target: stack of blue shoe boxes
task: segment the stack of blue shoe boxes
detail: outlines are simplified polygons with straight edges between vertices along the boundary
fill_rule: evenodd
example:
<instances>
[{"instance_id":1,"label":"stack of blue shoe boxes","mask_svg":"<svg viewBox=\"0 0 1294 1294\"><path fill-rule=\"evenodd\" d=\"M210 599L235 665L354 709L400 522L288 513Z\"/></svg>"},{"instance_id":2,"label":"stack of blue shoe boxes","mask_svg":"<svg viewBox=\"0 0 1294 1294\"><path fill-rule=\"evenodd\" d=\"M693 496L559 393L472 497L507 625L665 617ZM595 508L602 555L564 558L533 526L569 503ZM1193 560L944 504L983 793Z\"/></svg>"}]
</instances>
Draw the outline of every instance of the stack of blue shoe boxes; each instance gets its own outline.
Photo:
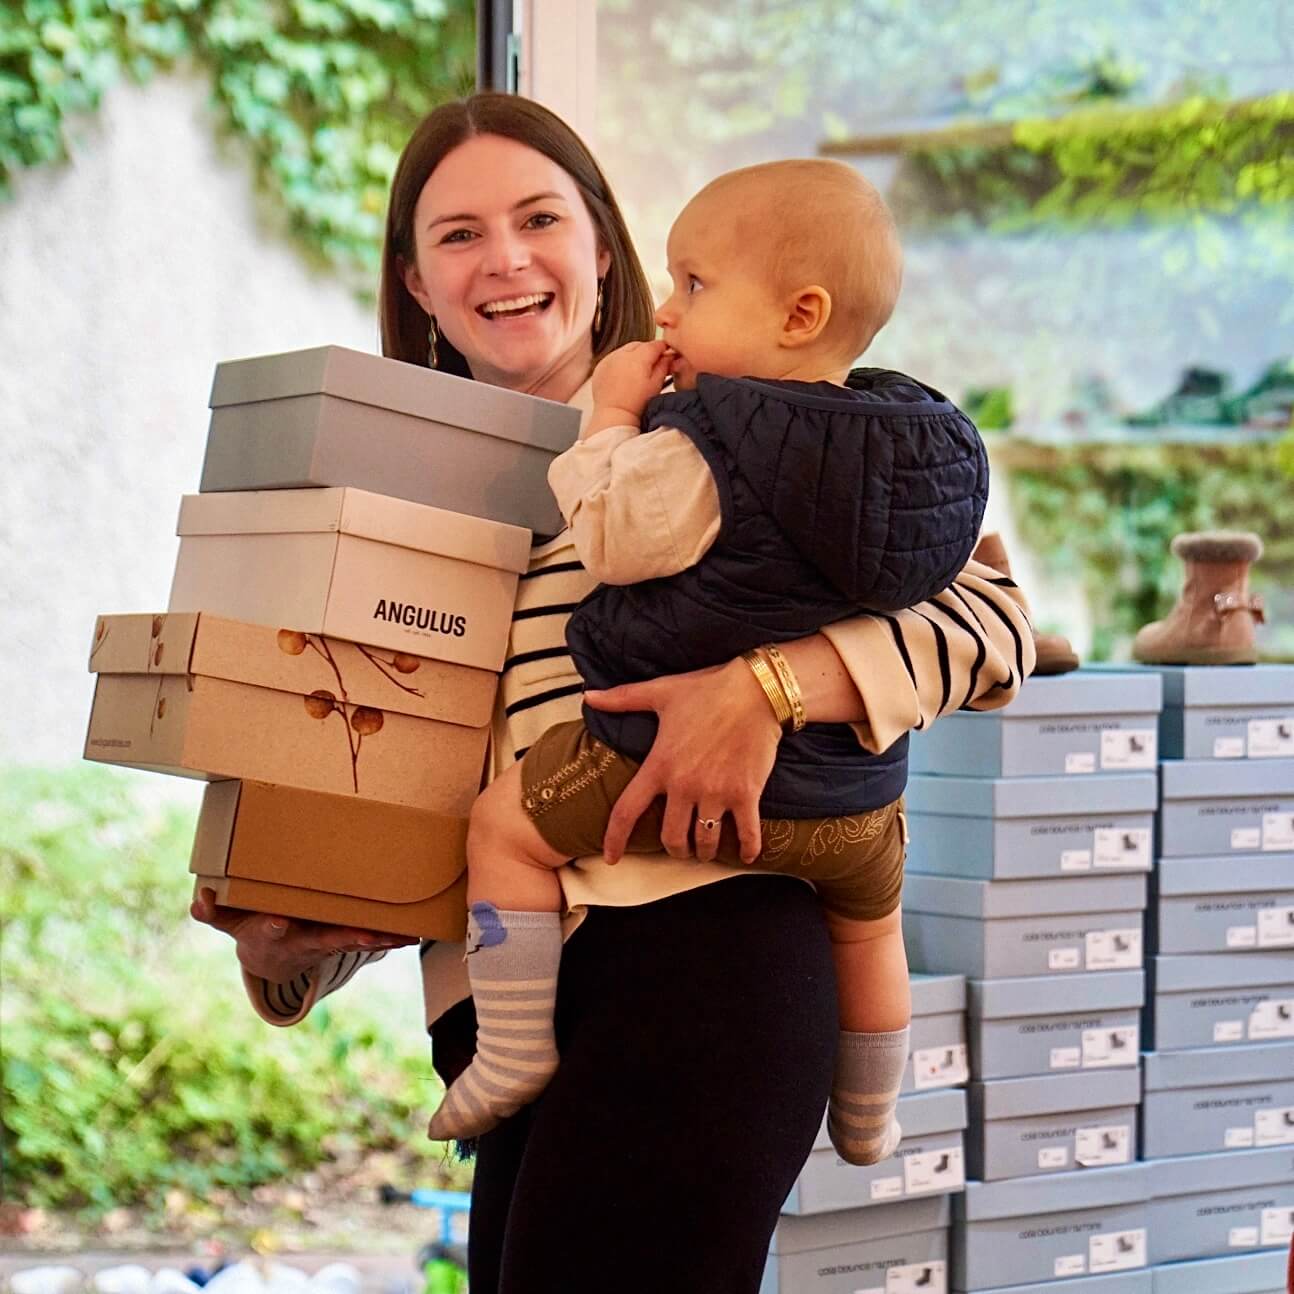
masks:
<instances>
[{"instance_id":1,"label":"stack of blue shoe boxes","mask_svg":"<svg viewBox=\"0 0 1294 1294\"><path fill-rule=\"evenodd\" d=\"M912 979L912 1052L898 1105L903 1139L894 1157L874 1166L856 1168L839 1159L831 1147L824 1122L809 1157L785 1205L771 1245L759 1294L946 1294L950 1217L949 1196L963 1189L967 1067L966 984L962 975L914 975Z\"/></svg>"},{"instance_id":2,"label":"stack of blue shoe boxes","mask_svg":"<svg viewBox=\"0 0 1294 1294\"><path fill-rule=\"evenodd\" d=\"M1166 701L1161 723L1161 799L1157 866L1146 933L1151 956L1142 1119L1143 1154L1152 1177L1151 1261L1157 1264L1155 1290L1172 1294L1259 1294L1284 1289L1284 1253L1294 1226L1294 666L1160 667Z\"/></svg>"},{"instance_id":3,"label":"stack of blue shoe boxes","mask_svg":"<svg viewBox=\"0 0 1294 1294\"><path fill-rule=\"evenodd\" d=\"M912 837L904 889L904 930L910 963L921 970L963 973L969 978L970 1118L967 1136L968 1187L954 1202L950 1287L959 1293L1006 1289L1018 1294L1062 1288L1075 1294L1148 1294L1149 1168L1136 1162L1140 1012L1144 1001L1143 920L1153 848L1160 685L1157 674L1102 672L1029 679L1010 708L991 715L951 715L912 740L912 776L907 797Z\"/></svg>"}]
</instances>

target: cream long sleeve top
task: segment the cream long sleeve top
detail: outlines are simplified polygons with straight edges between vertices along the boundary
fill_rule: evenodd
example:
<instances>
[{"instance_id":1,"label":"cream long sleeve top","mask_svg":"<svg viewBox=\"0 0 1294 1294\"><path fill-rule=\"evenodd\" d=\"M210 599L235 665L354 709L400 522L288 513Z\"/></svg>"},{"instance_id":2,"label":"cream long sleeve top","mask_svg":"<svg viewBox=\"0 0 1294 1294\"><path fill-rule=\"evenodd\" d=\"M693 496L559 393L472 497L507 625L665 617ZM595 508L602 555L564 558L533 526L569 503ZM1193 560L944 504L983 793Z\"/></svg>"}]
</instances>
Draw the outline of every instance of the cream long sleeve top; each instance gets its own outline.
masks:
<instances>
[{"instance_id":1,"label":"cream long sleeve top","mask_svg":"<svg viewBox=\"0 0 1294 1294\"><path fill-rule=\"evenodd\" d=\"M707 464L685 434L668 427L640 435L636 428L616 427L578 442L550 467L550 482L570 528L532 551L530 568L519 583L508 653L502 669L491 735L491 776L512 764L549 726L579 718L583 685L565 646L565 622L577 603L599 582L627 583L687 569L714 542L720 522L719 497ZM898 613L855 617L823 628L863 699L865 718L851 726L867 750L884 751L901 735L960 708L991 711L1012 699L1033 667L1034 648L1025 599L1014 582L972 561L949 588L932 600ZM629 855L611 868L599 856L580 859L559 870L567 909L564 920L568 936L590 906L646 903L750 871L661 855ZM244 972L244 983L255 1010L271 1024L285 1026L301 1021L320 998L344 985L362 966L386 955L377 952L336 954L289 983L276 984ZM439 942L423 945L420 956L427 1026L468 993L462 945ZM570 402L588 415L592 400L587 382Z\"/></svg>"}]
</instances>

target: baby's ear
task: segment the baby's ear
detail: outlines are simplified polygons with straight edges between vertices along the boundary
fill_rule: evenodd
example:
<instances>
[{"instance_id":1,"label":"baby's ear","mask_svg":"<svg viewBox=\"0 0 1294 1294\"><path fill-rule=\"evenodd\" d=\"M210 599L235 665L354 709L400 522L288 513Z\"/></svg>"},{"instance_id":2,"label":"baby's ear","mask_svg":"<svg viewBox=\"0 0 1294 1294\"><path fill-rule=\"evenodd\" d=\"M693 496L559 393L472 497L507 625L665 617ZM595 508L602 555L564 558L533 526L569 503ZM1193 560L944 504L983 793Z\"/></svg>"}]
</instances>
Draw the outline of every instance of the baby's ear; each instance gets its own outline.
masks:
<instances>
[{"instance_id":1,"label":"baby's ear","mask_svg":"<svg viewBox=\"0 0 1294 1294\"><path fill-rule=\"evenodd\" d=\"M782 341L784 345L798 348L818 341L826 329L832 310L832 301L830 293L820 285L811 285L795 292L789 301L782 328Z\"/></svg>"}]
</instances>

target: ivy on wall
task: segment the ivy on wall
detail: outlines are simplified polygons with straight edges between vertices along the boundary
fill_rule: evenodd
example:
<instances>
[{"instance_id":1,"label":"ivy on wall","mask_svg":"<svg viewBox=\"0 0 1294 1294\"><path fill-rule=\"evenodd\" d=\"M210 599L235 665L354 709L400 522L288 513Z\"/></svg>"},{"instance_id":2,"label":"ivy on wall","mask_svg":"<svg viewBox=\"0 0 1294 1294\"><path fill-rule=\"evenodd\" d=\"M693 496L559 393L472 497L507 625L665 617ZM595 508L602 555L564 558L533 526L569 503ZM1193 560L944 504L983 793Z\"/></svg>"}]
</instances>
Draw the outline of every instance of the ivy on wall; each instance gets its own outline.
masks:
<instances>
[{"instance_id":1,"label":"ivy on wall","mask_svg":"<svg viewBox=\"0 0 1294 1294\"><path fill-rule=\"evenodd\" d=\"M1011 510L1025 542L1050 574L1080 578L1093 622L1092 659L1126 658L1135 630L1171 609L1181 585L1182 567L1168 545L1175 533L1216 528L1255 531L1262 537L1266 551L1253 571L1253 586L1268 595L1276 623L1294 614L1294 533L1287 521L1294 513L1294 481L1279 472L1279 442L1047 446L994 440L990 442L994 464L1006 467ZM1288 624L1274 623L1264 632L1269 656L1294 660L1294 637ZM1034 596L1040 620L1047 619L1042 597Z\"/></svg>"},{"instance_id":2,"label":"ivy on wall","mask_svg":"<svg viewBox=\"0 0 1294 1294\"><path fill-rule=\"evenodd\" d=\"M314 262L337 271L350 282L371 291L379 256L387 189L400 150L416 122L439 102L471 92L475 82L475 0L23 0L0 8L0 196L7 196L19 169L66 160L70 127L78 116L95 110L106 90L123 78L142 83L159 71L192 65L211 73L214 104L225 127L249 146L258 181L285 214L291 233Z\"/></svg>"}]
</instances>

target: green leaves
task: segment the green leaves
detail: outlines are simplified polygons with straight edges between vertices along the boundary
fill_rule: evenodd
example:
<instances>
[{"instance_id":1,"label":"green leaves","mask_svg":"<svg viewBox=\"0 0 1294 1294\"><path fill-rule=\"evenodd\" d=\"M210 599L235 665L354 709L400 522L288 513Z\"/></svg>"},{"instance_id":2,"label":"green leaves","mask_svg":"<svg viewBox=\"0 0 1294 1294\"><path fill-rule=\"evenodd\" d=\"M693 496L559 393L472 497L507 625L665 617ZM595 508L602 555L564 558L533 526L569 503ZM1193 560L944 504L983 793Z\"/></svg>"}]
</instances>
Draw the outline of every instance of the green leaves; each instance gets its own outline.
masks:
<instances>
[{"instance_id":1,"label":"green leaves","mask_svg":"<svg viewBox=\"0 0 1294 1294\"><path fill-rule=\"evenodd\" d=\"M96 109L103 94L124 72L139 81L191 59L211 71L215 102L227 129L249 140L259 183L289 212L289 226L309 258L334 270L367 293L379 259L385 194L400 150L419 119L438 103L472 91L475 77L474 0L284 0L272 5L256 0L24 0L0 10L0 197L8 194L17 170L67 159L69 118Z\"/></svg>"}]
</instances>

